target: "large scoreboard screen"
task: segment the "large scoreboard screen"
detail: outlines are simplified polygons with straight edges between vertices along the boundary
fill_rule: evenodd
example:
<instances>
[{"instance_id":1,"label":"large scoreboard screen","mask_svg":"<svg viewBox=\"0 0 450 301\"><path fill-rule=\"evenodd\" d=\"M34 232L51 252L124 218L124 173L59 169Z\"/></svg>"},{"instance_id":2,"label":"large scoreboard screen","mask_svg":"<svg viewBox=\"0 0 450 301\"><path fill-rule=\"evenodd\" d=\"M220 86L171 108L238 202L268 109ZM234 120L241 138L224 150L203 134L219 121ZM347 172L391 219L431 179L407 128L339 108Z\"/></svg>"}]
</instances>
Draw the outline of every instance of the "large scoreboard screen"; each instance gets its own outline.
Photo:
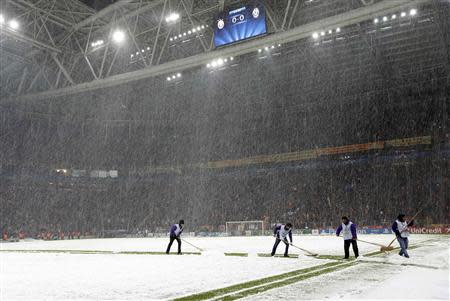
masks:
<instances>
[{"instance_id":1,"label":"large scoreboard screen","mask_svg":"<svg viewBox=\"0 0 450 301\"><path fill-rule=\"evenodd\" d=\"M263 4L259 1L253 1L239 7L227 10L217 16L214 26L214 45L217 47L233 43L261 35L266 33L266 25L265 10Z\"/></svg>"}]
</instances>

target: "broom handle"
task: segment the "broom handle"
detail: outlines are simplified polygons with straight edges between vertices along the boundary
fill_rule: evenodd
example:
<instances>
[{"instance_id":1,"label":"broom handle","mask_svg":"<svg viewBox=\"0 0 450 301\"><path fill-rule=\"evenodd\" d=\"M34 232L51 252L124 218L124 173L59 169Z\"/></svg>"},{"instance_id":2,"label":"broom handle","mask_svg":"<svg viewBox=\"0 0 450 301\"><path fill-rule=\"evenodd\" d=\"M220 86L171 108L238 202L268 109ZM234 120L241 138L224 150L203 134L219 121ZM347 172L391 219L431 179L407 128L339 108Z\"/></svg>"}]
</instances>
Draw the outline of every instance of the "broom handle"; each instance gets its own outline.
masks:
<instances>
[{"instance_id":1,"label":"broom handle","mask_svg":"<svg viewBox=\"0 0 450 301\"><path fill-rule=\"evenodd\" d=\"M305 252L310 254L311 255L317 255L317 254L305 249L299 247L291 243L290 244L290 245Z\"/></svg>"},{"instance_id":2,"label":"broom handle","mask_svg":"<svg viewBox=\"0 0 450 301\"><path fill-rule=\"evenodd\" d=\"M196 246L185 240L181 238L180 238L182 241L190 245L200 251L202 251L204 250Z\"/></svg>"},{"instance_id":3,"label":"broom handle","mask_svg":"<svg viewBox=\"0 0 450 301\"><path fill-rule=\"evenodd\" d=\"M356 240L359 241L360 241L368 244L375 245L383 247L385 247L384 245L376 243L363 240L359 239Z\"/></svg>"},{"instance_id":4,"label":"broom handle","mask_svg":"<svg viewBox=\"0 0 450 301\"><path fill-rule=\"evenodd\" d=\"M299 247L293 244L291 243L293 242L289 243L288 244L294 247L310 254L311 255L317 255L316 253L310 252L310 251ZM285 241L277 237L276 238L277 240L285 242Z\"/></svg>"},{"instance_id":5,"label":"broom handle","mask_svg":"<svg viewBox=\"0 0 450 301\"><path fill-rule=\"evenodd\" d=\"M417 217L419 213L421 213L424 208L423 207L410 219L413 220ZM390 243L388 246L389 247L392 245L397 238L395 237ZM402 232L404 232L403 230Z\"/></svg>"}]
</instances>

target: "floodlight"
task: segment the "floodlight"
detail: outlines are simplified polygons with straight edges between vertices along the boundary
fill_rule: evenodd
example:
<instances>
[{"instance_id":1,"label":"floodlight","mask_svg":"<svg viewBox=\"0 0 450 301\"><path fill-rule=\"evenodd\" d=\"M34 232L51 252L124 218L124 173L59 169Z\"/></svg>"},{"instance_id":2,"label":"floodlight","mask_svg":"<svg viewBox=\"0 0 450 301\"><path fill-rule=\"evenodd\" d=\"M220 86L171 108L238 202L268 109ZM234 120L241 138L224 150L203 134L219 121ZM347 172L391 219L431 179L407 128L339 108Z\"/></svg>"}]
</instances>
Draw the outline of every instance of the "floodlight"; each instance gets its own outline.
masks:
<instances>
[{"instance_id":1,"label":"floodlight","mask_svg":"<svg viewBox=\"0 0 450 301\"><path fill-rule=\"evenodd\" d=\"M173 74L172 79L175 79L177 77L174 75Z\"/></svg>"},{"instance_id":2,"label":"floodlight","mask_svg":"<svg viewBox=\"0 0 450 301\"><path fill-rule=\"evenodd\" d=\"M191 34L192 33L190 29L188 32L188 34Z\"/></svg>"},{"instance_id":3,"label":"floodlight","mask_svg":"<svg viewBox=\"0 0 450 301\"><path fill-rule=\"evenodd\" d=\"M196 31L200 31L201 29L201 27L199 25L196 29L198 30Z\"/></svg>"},{"instance_id":4,"label":"floodlight","mask_svg":"<svg viewBox=\"0 0 450 301\"><path fill-rule=\"evenodd\" d=\"M147 50L150 50L150 47L147 47Z\"/></svg>"},{"instance_id":5,"label":"floodlight","mask_svg":"<svg viewBox=\"0 0 450 301\"><path fill-rule=\"evenodd\" d=\"M229 58L231 62L232 61L234 60L234 57L231 57Z\"/></svg>"},{"instance_id":6,"label":"floodlight","mask_svg":"<svg viewBox=\"0 0 450 301\"><path fill-rule=\"evenodd\" d=\"M184 31L183 36L186 36L186 32L185 33Z\"/></svg>"},{"instance_id":7,"label":"floodlight","mask_svg":"<svg viewBox=\"0 0 450 301\"><path fill-rule=\"evenodd\" d=\"M180 78L181 77L181 73L177 73L177 77Z\"/></svg>"},{"instance_id":8,"label":"floodlight","mask_svg":"<svg viewBox=\"0 0 450 301\"><path fill-rule=\"evenodd\" d=\"M409 14L411 15L409 16L415 16L417 14L417 10L415 9L411 9Z\"/></svg>"},{"instance_id":9,"label":"floodlight","mask_svg":"<svg viewBox=\"0 0 450 301\"><path fill-rule=\"evenodd\" d=\"M332 30L329 30L328 33L331 34L332 34Z\"/></svg>"},{"instance_id":10,"label":"floodlight","mask_svg":"<svg viewBox=\"0 0 450 301\"><path fill-rule=\"evenodd\" d=\"M336 32L338 33L342 30L339 28L340 27L336 28Z\"/></svg>"},{"instance_id":11,"label":"floodlight","mask_svg":"<svg viewBox=\"0 0 450 301\"><path fill-rule=\"evenodd\" d=\"M206 27L203 25L200 27L203 29Z\"/></svg>"},{"instance_id":12,"label":"floodlight","mask_svg":"<svg viewBox=\"0 0 450 301\"><path fill-rule=\"evenodd\" d=\"M325 34L325 32L323 31L319 34L322 36L326 35Z\"/></svg>"},{"instance_id":13,"label":"floodlight","mask_svg":"<svg viewBox=\"0 0 450 301\"><path fill-rule=\"evenodd\" d=\"M170 41L173 41L173 38L171 36Z\"/></svg>"},{"instance_id":14,"label":"floodlight","mask_svg":"<svg viewBox=\"0 0 450 301\"><path fill-rule=\"evenodd\" d=\"M387 16L384 16L382 20L384 21L382 22L386 22L388 20Z\"/></svg>"},{"instance_id":15,"label":"floodlight","mask_svg":"<svg viewBox=\"0 0 450 301\"><path fill-rule=\"evenodd\" d=\"M405 17L406 16L406 12L401 12L401 17Z\"/></svg>"},{"instance_id":16,"label":"floodlight","mask_svg":"<svg viewBox=\"0 0 450 301\"><path fill-rule=\"evenodd\" d=\"M167 77L167 81L170 81L172 79L169 77Z\"/></svg>"},{"instance_id":17,"label":"floodlight","mask_svg":"<svg viewBox=\"0 0 450 301\"><path fill-rule=\"evenodd\" d=\"M206 68L210 68L211 66L212 65L208 63L206 66L208 67Z\"/></svg>"},{"instance_id":18,"label":"floodlight","mask_svg":"<svg viewBox=\"0 0 450 301\"><path fill-rule=\"evenodd\" d=\"M313 38L316 39L320 36L319 35L317 32L314 32L312 35Z\"/></svg>"},{"instance_id":19,"label":"floodlight","mask_svg":"<svg viewBox=\"0 0 450 301\"><path fill-rule=\"evenodd\" d=\"M125 33L123 31L119 30L115 30L112 35L112 38L114 42L118 43L122 43L125 39Z\"/></svg>"},{"instance_id":20,"label":"floodlight","mask_svg":"<svg viewBox=\"0 0 450 301\"><path fill-rule=\"evenodd\" d=\"M9 21L9 25L11 28L11 29L15 30L19 28L19 25L18 20L17 22L14 18L13 20Z\"/></svg>"},{"instance_id":21,"label":"floodlight","mask_svg":"<svg viewBox=\"0 0 450 301\"><path fill-rule=\"evenodd\" d=\"M258 49L259 54L261 51L262 53L262 49Z\"/></svg>"},{"instance_id":22,"label":"floodlight","mask_svg":"<svg viewBox=\"0 0 450 301\"><path fill-rule=\"evenodd\" d=\"M140 51L144 53L145 51L145 49L143 49Z\"/></svg>"},{"instance_id":23,"label":"floodlight","mask_svg":"<svg viewBox=\"0 0 450 301\"><path fill-rule=\"evenodd\" d=\"M169 23L177 21L180 17L181 16L177 13L172 13L168 15L165 19L167 23Z\"/></svg>"},{"instance_id":24,"label":"floodlight","mask_svg":"<svg viewBox=\"0 0 450 301\"><path fill-rule=\"evenodd\" d=\"M396 14L393 14L391 18L392 20L393 18L393 20L397 18Z\"/></svg>"},{"instance_id":25,"label":"floodlight","mask_svg":"<svg viewBox=\"0 0 450 301\"><path fill-rule=\"evenodd\" d=\"M375 18L374 21L375 24L379 22L379 19L377 18Z\"/></svg>"},{"instance_id":26,"label":"floodlight","mask_svg":"<svg viewBox=\"0 0 450 301\"><path fill-rule=\"evenodd\" d=\"M5 23L5 19L3 15L1 13L0 15L0 25Z\"/></svg>"}]
</instances>

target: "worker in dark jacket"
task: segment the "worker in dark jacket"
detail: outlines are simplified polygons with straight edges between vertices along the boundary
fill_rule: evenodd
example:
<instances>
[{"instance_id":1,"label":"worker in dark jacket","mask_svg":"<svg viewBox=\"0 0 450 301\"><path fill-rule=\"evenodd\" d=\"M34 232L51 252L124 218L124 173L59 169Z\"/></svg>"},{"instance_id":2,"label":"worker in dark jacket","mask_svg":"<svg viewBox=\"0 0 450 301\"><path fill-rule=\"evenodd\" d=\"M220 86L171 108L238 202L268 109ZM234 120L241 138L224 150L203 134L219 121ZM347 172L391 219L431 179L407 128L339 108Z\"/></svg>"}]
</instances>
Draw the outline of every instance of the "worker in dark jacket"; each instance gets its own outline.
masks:
<instances>
[{"instance_id":1,"label":"worker in dark jacket","mask_svg":"<svg viewBox=\"0 0 450 301\"><path fill-rule=\"evenodd\" d=\"M405 256L403 257L409 258L409 255L407 251L409 242L408 238L410 233L409 232L408 227L412 226L414 224L414 220L412 220L408 223L405 219L405 214L399 214L397 218L392 225L392 230L395 234L398 241L401 249L399 253L400 256Z\"/></svg>"},{"instance_id":2,"label":"worker in dark jacket","mask_svg":"<svg viewBox=\"0 0 450 301\"><path fill-rule=\"evenodd\" d=\"M170 250L171 247L175 239L176 241L177 239L178 247L178 254L181 254L181 241L180 236L183 231L184 224L184 220L180 220L178 224L173 224L170 230L170 241L167 248L166 253L167 254L169 254Z\"/></svg>"},{"instance_id":3,"label":"worker in dark jacket","mask_svg":"<svg viewBox=\"0 0 450 301\"><path fill-rule=\"evenodd\" d=\"M270 256L274 256L276 252L276 250L280 242L282 241L284 242L286 247L285 248L284 257L288 257L288 254L289 244L292 244L293 239L292 238L292 225L291 223L288 223L284 224L277 224L275 225L273 234L276 239ZM288 238L288 236L290 241L289 243Z\"/></svg>"}]
</instances>

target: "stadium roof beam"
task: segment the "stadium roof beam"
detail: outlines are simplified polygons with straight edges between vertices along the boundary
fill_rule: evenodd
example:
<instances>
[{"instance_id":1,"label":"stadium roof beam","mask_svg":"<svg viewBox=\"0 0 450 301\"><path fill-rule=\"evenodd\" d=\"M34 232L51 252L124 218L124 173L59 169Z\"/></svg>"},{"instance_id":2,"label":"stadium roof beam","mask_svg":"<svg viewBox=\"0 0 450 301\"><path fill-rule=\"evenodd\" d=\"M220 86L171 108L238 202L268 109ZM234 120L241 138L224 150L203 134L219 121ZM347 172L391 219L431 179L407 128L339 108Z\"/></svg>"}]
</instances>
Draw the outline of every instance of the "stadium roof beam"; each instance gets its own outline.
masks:
<instances>
[{"instance_id":1,"label":"stadium roof beam","mask_svg":"<svg viewBox=\"0 0 450 301\"><path fill-rule=\"evenodd\" d=\"M33 38L14 30L10 29L6 27L2 29L2 33L9 36L13 38L29 44L38 48L51 52L59 53L62 51L61 50L55 47L43 42Z\"/></svg>"},{"instance_id":2,"label":"stadium roof beam","mask_svg":"<svg viewBox=\"0 0 450 301\"><path fill-rule=\"evenodd\" d=\"M314 31L326 28L334 28L347 26L370 20L381 15L397 12L406 7L417 7L431 2L431 0L400 0L396 1L384 0L375 4L369 6L365 6L357 9L309 23L286 31L232 46L216 51L208 52L181 59L135 71L111 76L107 78L79 84L49 91L28 94L12 98L11 100L18 101L38 100L84 92L118 85L147 78L174 72L179 72L183 70L205 65L210 61L218 57L237 56L253 52L267 45L278 43L287 43L310 37Z\"/></svg>"}]
</instances>

